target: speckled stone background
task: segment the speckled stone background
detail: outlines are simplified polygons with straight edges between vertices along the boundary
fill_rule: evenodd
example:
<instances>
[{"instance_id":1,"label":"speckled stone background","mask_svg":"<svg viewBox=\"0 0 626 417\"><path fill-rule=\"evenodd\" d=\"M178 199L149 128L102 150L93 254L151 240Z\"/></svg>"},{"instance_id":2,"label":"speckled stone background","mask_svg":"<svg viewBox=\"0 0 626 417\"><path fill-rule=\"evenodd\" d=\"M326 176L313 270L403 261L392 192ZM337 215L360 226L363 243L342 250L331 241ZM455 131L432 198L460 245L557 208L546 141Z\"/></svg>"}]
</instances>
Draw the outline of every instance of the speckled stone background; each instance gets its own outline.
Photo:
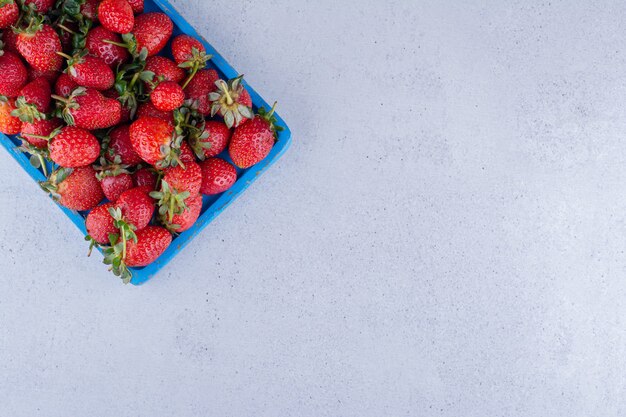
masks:
<instances>
[{"instance_id":1,"label":"speckled stone background","mask_svg":"<svg viewBox=\"0 0 626 417\"><path fill-rule=\"evenodd\" d=\"M156 280L141 288L125 287L107 273L98 255L86 258L86 246L77 230L2 150L0 154L0 415L13 417L122 416L444 416L448 417L523 416L626 416L626 257L626 183L626 4L614 1L291 1L172 0L184 16L269 100L276 99L295 136L290 152L170 264Z\"/></svg>"}]
</instances>

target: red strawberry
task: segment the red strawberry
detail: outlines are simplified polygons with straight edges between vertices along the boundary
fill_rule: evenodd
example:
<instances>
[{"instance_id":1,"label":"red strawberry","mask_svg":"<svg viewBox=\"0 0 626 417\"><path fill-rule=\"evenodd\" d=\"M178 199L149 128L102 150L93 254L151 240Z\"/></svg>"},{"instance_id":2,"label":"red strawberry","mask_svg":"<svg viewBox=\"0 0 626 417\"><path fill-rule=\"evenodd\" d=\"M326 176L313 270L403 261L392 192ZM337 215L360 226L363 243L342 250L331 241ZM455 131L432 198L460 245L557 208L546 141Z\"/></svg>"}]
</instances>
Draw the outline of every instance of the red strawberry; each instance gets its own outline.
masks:
<instances>
[{"instance_id":1,"label":"red strawberry","mask_svg":"<svg viewBox=\"0 0 626 417\"><path fill-rule=\"evenodd\" d=\"M157 182L157 176L151 169L147 168L142 168L138 170L133 174L133 180L136 187L146 187L152 191L156 188Z\"/></svg>"},{"instance_id":2,"label":"red strawberry","mask_svg":"<svg viewBox=\"0 0 626 417\"><path fill-rule=\"evenodd\" d=\"M161 187L160 191L151 192L150 196L158 201L159 209L159 214L162 220L171 222L175 215L182 215L184 211L188 209L187 201L190 196L195 196L199 194L202 183L202 172L199 165L194 162L189 162L185 168L178 166L167 169L161 183Z\"/></svg>"},{"instance_id":3,"label":"red strawberry","mask_svg":"<svg viewBox=\"0 0 626 417\"><path fill-rule=\"evenodd\" d=\"M135 20L132 7L130 5L127 0L103 0L98 7L98 18L101 24L107 29L116 33L125 34L131 32L135 23Z\"/></svg>"},{"instance_id":4,"label":"red strawberry","mask_svg":"<svg viewBox=\"0 0 626 417\"><path fill-rule=\"evenodd\" d=\"M61 130L61 132L53 138L49 144L50 159L60 166L68 168L73 168L86 166L91 164L98 159L100 152L100 145L97 138L88 131L77 127L67 126Z\"/></svg>"},{"instance_id":5,"label":"red strawberry","mask_svg":"<svg viewBox=\"0 0 626 417\"><path fill-rule=\"evenodd\" d=\"M55 84L55 94L62 97L69 97L74 90L79 87L77 83L66 73L61 73Z\"/></svg>"},{"instance_id":6,"label":"red strawberry","mask_svg":"<svg viewBox=\"0 0 626 417\"><path fill-rule=\"evenodd\" d=\"M239 126L255 116L252 110L252 101L250 95L241 83L243 75L227 82L220 80L216 83L218 87L217 91L210 93L208 98L212 101L211 110L211 116L218 114L223 117L226 125L230 128Z\"/></svg>"},{"instance_id":7,"label":"red strawberry","mask_svg":"<svg viewBox=\"0 0 626 417\"><path fill-rule=\"evenodd\" d=\"M194 195L187 198L186 203L187 209L180 214L174 215L170 221L167 216L161 216L161 220L167 229L173 233L181 233L191 228L195 224L201 213L203 202L202 195L198 194L199 195Z\"/></svg>"},{"instance_id":8,"label":"red strawberry","mask_svg":"<svg viewBox=\"0 0 626 417\"><path fill-rule=\"evenodd\" d=\"M131 174L123 173L118 175L112 176L105 176L100 180L102 189L106 198L110 201L117 201L123 193L135 187L133 181Z\"/></svg>"},{"instance_id":9,"label":"red strawberry","mask_svg":"<svg viewBox=\"0 0 626 417\"><path fill-rule=\"evenodd\" d=\"M130 136L133 147L139 156L146 162L159 168L165 168L179 161L180 145L180 138L176 138L175 129L171 124L161 119L150 117L141 117L130 126Z\"/></svg>"},{"instance_id":10,"label":"red strawberry","mask_svg":"<svg viewBox=\"0 0 626 417\"><path fill-rule=\"evenodd\" d=\"M80 10L81 14L85 17L93 21L97 21L97 12L100 0L86 0L84 4L81 5Z\"/></svg>"},{"instance_id":11,"label":"red strawberry","mask_svg":"<svg viewBox=\"0 0 626 417\"><path fill-rule=\"evenodd\" d=\"M143 13L144 7L144 0L128 0L128 1L131 6L135 15Z\"/></svg>"},{"instance_id":12,"label":"red strawberry","mask_svg":"<svg viewBox=\"0 0 626 417\"><path fill-rule=\"evenodd\" d=\"M103 59L93 56L83 56L79 55L75 57L69 57L68 64L68 73L72 79L74 81L81 86L102 91L112 88L115 82L115 75L109 66Z\"/></svg>"},{"instance_id":13,"label":"red strawberry","mask_svg":"<svg viewBox=\"0 0 626 417\"><path fill-rule=\"evenodd\" d=\"M4 52L0 51L0 73L2 77L0 81L0 95L8 97L17 97L21 89L26 83L28 76L27 69L19 57L15 54L11 52Z\"/></svg>"},{"instance_id":14,"label":"red strawberry","mask_svg":"<svg viewBox=\"0 0 626 417\"><path fill-rule=\"evenodd\" d=\"M223 159L217 158L212 158L200 163L200 165L202 172L202 183L201 192L202 194L211 195L223 193L232 187L237 180L237 172L234 166Z\"/></svg>"},{"instance_id":15,"label":"red strawberry","mask_svg":"<svg viewBox=\"0 0 626 417\"><path fill-rule=\"evenodd\" d=\"M131 120L132 110L131 108L124 104L121 104L121 114L119 123L127 123ZM112 99L114 99L122 103L119 92L114 88L101 92L103 96Z\"/></svg>"},{"instance_id":16,"label":"red strawberry","mask_svg":"<svg viewBox=\"0 0 626 417\"><path fill-rule=\"evenodd\" d=\"M172 241L172 236L166 229L155 226L150 226L137 232L137 244L132 240L127 243L127 252L125 262L126 266L131 267L141 267L149 265L158 259L169 246Z\"/></svg>"},{"instance_id":17,"label":"red strawberry","mask_svg":"<svg viewBox=\"0 0 626 417\"><path fill-rule=\"evenodd\" d=\"M148 58L146 62L145 71L149 71L155 73L155 80L162 77L163 81L172 81L179 84L185 77L185 72L173 61L168 58L160 56L153 56Z\"/></svg>"},{"instance_id":18,"label":"red strawberry","mask_svg":"<svg viewBox=\"0 0 626 417\"><path fill-rule=\"evenodd\" d=\"M194 162L195 164L196 160L196 159L193 151L189 145L186 141L183 141L180 145L180 152L179 157L180 161L182 164L186 164Z\"/></svg>"},{"instance_id":19,"label":"red strawberry","mask_svg":"<svg viewBox=\"0 0 626 417\"><path fill-rule=\"evenodd\" d=\"M199 194L202 183L202 172L200 167L196 162L191 162L186 164L184 168L181 166L171 167L166 170L162 181L167 182L171 189L181 192L187 191L192 195Z\"/></svg>"},{"instance_id":20,"label":"red strawberry","mask_svg":"<svg viewBox=\"0 0 626 417\"><path fill-rule=\"evenodd\" d=\"M96 172L90 165L82 168L70 169L62 168L54 172L50 177L48 181L41 183L42 188L51 194L54 199L61 205L72 210L81 211L85 211L93 209L101 202L104 197L99 182L96 178Z\"/></svg>"},{"instance_id":21,"label":"red strawberry","mask_svg":"<svg viewBox=\"0 0 626 417\"><path fill-rule=\"evenodd\" d=\"M152 56L158 54L166 45L172 35L173 29L173 22L166 14L158 12L140 14L135 20L135 25L132 31L136 42L136 50L139 54L144 47L148 50L148 56Z\"/></svg>"},{"instance_id":22,"label":"red strawberry","mask_svg":"<svg viewBox=\"0 0 626 417\"><path fill-rule=\"evenodd\" d=\"M56 118L46 120L36 120L32 123L23 123L21 133L22 138L26 140L28 143L37 148L44 149L48 147L48 141L40 138L43 137L50 137L53 132L62 125L61 119ZM32 136L29 135L36 135Z\"/></svg>"},{"instance_id":23,"label":"red strawberry","mask_svg":"<svg viewBox=\"0 0 626 417\"><path fill-rule=\"evenodd\" d=\"M147 188L141 187L136 187L124 192L117 201L116 206L120 208L124 219L129 223L136 227L136 230L140 230L146 227L152 218L155 210L154 201L149 197Z\"/></svg>"},{"instance_id":24,"label":"red strawberry","mask_svg":"<svg viewBox=\"0 0 626 417\"><path fill-rule=\"evenodd\" d=\"M165 111L172 111L182 106L185 99L185 94L181 86L172 81L165 81L158 84L158 86L154 89L150 95L150 100L158 110Z\"/></svg>"},{"instance_id":25,"label":"red strawberry","mask_svg":"<svg viewBox=\"0 0 626 417\"><path fill-rule=\"evenodd\" d=\"M45 14L49 12L55 4L55 0L25 0L24 2L26 6L32 4L36 12L41 14Z\"/></svg>"},{"instance_id":26,"label":"red strawberry","mask_svg":"<svg viewBox=\"0 0 626 417\"><path fill-rule=\"evenodd\" d=\"M13 116L12 113L15 109L15 99L0 99L0 132L9 135L14 135L20 133L21 128L22 124L21 120L17 117Z\"/></svg>"},{"instance_id":27,"label":"red strawberry","mask_svg":"<svg viewBox=\"0 0 626 417\"><path fill-rule=\"evenodd\" d=\"M28 77L29 81L33 81L39 78L43 78L47 80L50 85L54 84L58 78L62 73L58 71L42 71L32 68L28 68Z\"/></svg>"},{"instance_id":28,"label":"red strawberry","mask_svg":"<svg viewBox=\"0 0 626 417\"><path fill-rule=\"evenodd\" d=\"M0 0L0 29L6 29L10 27L16 23L19 17L20 12L18 6L14 0Z\"/></svg>"},{"instance_id":29,"label":"red strawberry","mask_svg":"<svg viewBox=\"0 0 626 417\"><path fill-rule=\"evenodd\" d=\"M63 58L57 54L62 51L62 45L58 34L52 27L46 24L37 24L35 23L27 28L19 31L17 41L17 47L19 52L32 67L40 71L59 71L63 64Z\"/></svg>"},{"instance_id":30,"label":"red strawberry","mask_svg":"<svg viewBox=\"0 0 626 417\"><path fill-rule=\"evenodd\" d=\"M114 220L110 213L110 209L115 208L115 203L109 202L96 207L87 215L86 222L86 229L89 236L94 241L99 244L109 244L109 236L112 234L119 234L119 230L116 228Z\"/></svg>"},{"instance_id":31,"label":"red strawberry","mask_svg":"<svg viewBox=\"0 0 626 417\"><path fill-rule=\"evenodd\" d=\"M274 114L276 103L269 113L265 113L264 109L261 109L260 114L246 123L236 128L231 139L229 149L229 153L235 165L241 168L248 168L256 164L267 157L274 145L276 140L276 131L280 129L275 126L276 120Z\"/></svg>"},{"instance_id":32,"label":"red strawberry","mask_svg":"<svg viewBox=\"0 0 626 417\"><path fill-rule=\"evenodd\" d=\"M203 44L198 40L188 35L183 34L174 38L171 45L172 53L173 57L177 64L181 64L193 59L194 55L192 51L194 49L199 52L205 52L205 48Z\"/></svg>"},{"instance_id":33,"label":"red strawberry","mask_svg":"<svg viewBox=\"0 0 626 417\"><path fill-rule=\"evenodd\" d=\"M4 44L4 48L3 48L5 52L11 52L16 54L20 54L17 48L17 41L18 35L12 30L7 30L2 32L2 36L1 37Z\"/></svg>"},{"instance_id":34,"label":"red strawberry","mask_svg":"<svg viewBox=\"0 0 626 417\"><path fill-rule=\"evenodd\" d=\"M55 98L64 104L63 115L66 122L70 125L89 130L105 129L117 125L121 119L121 104L117 100L105 97L98 90L81 87L73 91L70 97L66 98L55 96Z\"/></svg>"},{"instance_id":35,"label":"red strawberry","mask_svg":"<svg viewBox=\"0 0 626 417\"><path fill-rule=\"evenodd\" d=\"M37 120L41 120L45 118L45 114L49 111L51 99L51 88L49 82L44 77L34 80L21 89L20 95L16 101L16 109L13 113L14 116L19 117L21 121L31 123Z\"/></svg>"},{"instance_id":36,"label":"red strawberry","mask_svg":"<svg viewBox=\"0 0 626 417\"><path fill-rule=\"evenodd\" d=\"M152 117L161 119L168 122L172 125L174 124L174 116L172 112L167 112L159 110L150 102L147 102L140 105L137 112L137 118L148 117Z\"/></svg>"},{"instance_id":37,"label":"red strawberry","mask_svg":"<svg viewBox=\"0 0 626 417\"><path fill-rule=\"evenodd\" d=\"M196 155L202 160L216 156L225 150L231 138L232 132L223 122L217 121L206 121L203 132L199 135L191 136L189 140L190 145Z\"/></svg>"},{"instance_id":38,"label":"red strawberry","mask_svg":"<svg viewBox=\"0 0 626 417\"><path fill-rule=\"evenodd\" d=\"M114 68L121 64L126 62L130 57L127 49L114 44L104 42L108 40L119 43L122 41L118 34L111 31L102 26L100 26L90 30L86 39L86 47L90 54L103 60L108 65Z\"/></svg>"},{"instance_id":39,"label":"red strawberry","mask_svg":"<svg viewBox=\"0 0 626 417\"><path fill-rule=\"evenodd\" d=\"M110 134L110 138L107 151L105 155L106 159L114 163L115 157L119 157L121 164L128 165L136 165L143 161L135 151L130 140L130 125L123 125L115 128Z\"/></svg>"},{"instance_id":40,"label":"red strawberry","mask_svg":"<svg viewBox=\"0 0 626 417\"><path fill-rule=\"evenodd\" d=\"M210 93L214 91L216 87L215 82L219 80L219 75L214 69L207 69L199 71L184 90L186 95L186 98L194 101L194 105L200 113L206 116L211 113L211 103L208 97Z\"/></svg>"}]
</instances>

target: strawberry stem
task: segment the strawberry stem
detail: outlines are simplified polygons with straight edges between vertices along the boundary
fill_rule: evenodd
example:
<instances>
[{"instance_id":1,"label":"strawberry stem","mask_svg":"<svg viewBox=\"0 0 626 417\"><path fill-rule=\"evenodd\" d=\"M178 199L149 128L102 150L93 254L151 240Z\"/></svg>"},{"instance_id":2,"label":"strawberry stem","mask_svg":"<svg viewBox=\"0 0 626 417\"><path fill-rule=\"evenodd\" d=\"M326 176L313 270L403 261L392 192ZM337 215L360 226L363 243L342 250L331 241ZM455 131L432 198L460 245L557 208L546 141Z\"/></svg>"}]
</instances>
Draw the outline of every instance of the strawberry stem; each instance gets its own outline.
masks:
<instances>
[{"instance_id":1,"label":"strawberry stem","mask_svg":"<svg viewBox=\"0 0 626 417\"><path fill-rule=\"evenodd\" d=\"M72 57L62 52L57 51L56 53L60 56L67 59L68 60L74 59Z\"/></svg>"},{"instance_id":2,"label":"strawberry stem","mask_svg":"<svg viewBox=\"0 0 626 417\"><path fill-rule=\"evenodd\" d=\"M197 73L199 69L199 64L195 63L188 77L182 85L183 91L193 79Z\"/></svg>"},{"instance_id":3,"label":"strawberry stem","mask_svg":"<svg viewBox=\"0 0 626 417\"><path fill-rule=\"evenodd\" d=\"M56 25L64 31L70 33L74 35L76 34L76 32L68 28L62 24L58 24Z\"/></svg>"},{"instance_id":4,"label":"strawberry stem","mask_svg":"<svg viewBox=\"0 0 626 417\"><path fill-rule=\"evenodd\" d=\"M46 163L42 155L41 154L37 156L40 162L42 171L45 177L48 177L48 175Z\"/></svg>"},{"instance_id":5,"label":"strawberry stem","mask_svg":"<svg viewBox=\"0 0 626 417\"><path fill-rule=\"evenodd\" d=\"M113 41L106 39L102 41L102 42L118 46L125 48L128 48L128 45L123 43Z\"/></svg>"},{"instance_id":6,"label":"strawberry stem","mask_svg":"<svg viewBox=\"0 0 626 417\"><path fill-rule=\"evenodd\" d=\"M224 90L223 90L226 97L226 104L230 106L231 105L235 102L234 101L230 95L228 86L224 80L221 81L224 88Z\"/></svg>"}]
</instances>

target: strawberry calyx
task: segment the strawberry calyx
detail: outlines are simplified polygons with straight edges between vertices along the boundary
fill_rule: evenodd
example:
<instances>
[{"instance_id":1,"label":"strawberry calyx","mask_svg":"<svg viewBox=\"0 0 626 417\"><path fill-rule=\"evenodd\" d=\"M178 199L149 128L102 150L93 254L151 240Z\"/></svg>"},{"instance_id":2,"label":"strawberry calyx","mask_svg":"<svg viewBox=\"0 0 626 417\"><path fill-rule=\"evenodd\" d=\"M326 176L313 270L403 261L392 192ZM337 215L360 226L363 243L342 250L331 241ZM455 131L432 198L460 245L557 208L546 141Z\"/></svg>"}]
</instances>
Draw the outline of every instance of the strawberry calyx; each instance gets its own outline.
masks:
<instances>
[{"instance_id":1,"label":"strawberry calyx","mask_svg":"<svg viewBox=\"0 0 626 417\"><path fill-rule=\"evenodd\" d=\"M56 115L62 118L68 125L73 126L75 125L75 121L73 116L71 112L80 108L80 106L75 99L80 96L86 95L86 89L83 87L78 87L73 90L69 97L66 98L61 96L55 95L51 95L52 98L57 101L57 110Z\"/></svg>"},{"instance_id":2,"label":"strawberry calyx","mask_svg":"<svg viewBox=\"0 0 626 417\"><path fill-rule=\"evenodd\" d=\"M140 50L138 50L138 44L135 36L131 33L126 33L121 36L123 42L118 42L110 40L103 40L103 42L122 47L127 49L132 56L142 61L146 60L148 56L148 50L145 46Z\"/></svg>"},{"instance_id":3,"label":"strawberry calyx","mask_svg":"<svg viewBox=\"0 0 626 417\"><path fill-rule=\"evenodd\" d=\"M151 83L154 79L155 73L145 70L146 61L140 57L135 59L132 63L125 65L116 75L114 87L119 96L117 99L121 104L130 110L131 118L134 118L138 108L139 103L147 100L147 96L144 91L144 83Z\"/></svg>"},{"instance_id":4,"label":"strawberry calyx","mask_svg":"<svg viewBox=\"0 0 626 417\"><path fill-rule=\"evenodd\" d=\"M115 177L124 174L128 174L132 173L129 170L130 166L122 164L121 158L118 154L114 158L112 163L103 156L99 158L99 163L93 166L94 170L97 172L96 177L100 181L108 177Z\"/></svg>"},{"instance_id":5,"label":"strawberry calyx","mask_svg":"<svg viewBox=\"0 0 626 417\"><path fill-rule=\"evenodd\" d=\"M47 117L45 113L39 111L39 110L35 104L29 103L26 101L25 97L21 96L17 98L15 103L16 109L11 112L11 115L19 118L23 122L32 123L36 120L45 120Z\"/></svg>"},{"instance_id":6,"label":"strawberry calyx","mask_svg":"<svg viewBox=\"0 0 626 417\"><path fill-rule=\"evenodd\" d=\"M186 203L186 199L190 197L189 191L180 191L169 186L169 184L163 180L161 182L161 191L154 191L149 194L153 199L157 200L158 210L159 216L164 219L167 218L170 223L174 216L182 214L189 209Z\"/></svg>"},{"instance_id":7,"label":"strawberry calyx","mask_svg":"<svg viewBox=\"0 0 626 417\"><path fill-rule=\"evenodd\" d=\"M49 152L47 148L39 148L32 145L22 138L19 138L22 140L22 144L17 148L20 152L30 154L29 161L32 166L37 169L42 169L44 176L48 177L47 168L47 162L51 163L52 162L49 157Z\"/></svg>"},{"instance_id":8,"label":"strawberry calyx","mask_svg":"<svg viewBox=\"0 0 626 417\"><path fill-rule=\"evenodd\" d=\"M122 215L121 209L113 207L109 209L109 214L113 217L115 227L119 229L119 234L109 234L110 246L102 247L105 257L103 263L110 266L110 270L115 275L121 277L125 284L129 284L132 278L132 273L125 264L127 253L127 242L131 240L137 243L136 229L135 226L125 221Z\"/></svg>"},{"instance_id":9,"label":"strawberry calyx","mask_svg":"<svg viewBox=\"0 0 626 417\"><path fill-rule=\"evenodd\" d=\"M69 168L59 168L51 173L47 180L39 182L40 187L53 198L54 201L59 201L61 197L58 193L58 188L59 184L66 180L73 171L73 169Z\"/></svg>"},{"instance_id":10,"label":"strawberry calyx","mask_svg":"<svg viewBox=\"0 0 626 417\"><path fill-rule=\"evenodd\" d=\"M21 15L20 20L13 28L14 33L19 34L23 34L29 36L34 36L38 32L42 30L45 17L37 13L35 4L31 3L27 5L22 2L22 6L23 14ZM23 20L25 20L29 23L26 26L18 24Z\"/></svg>"},{"instance_id":11,"label":"strawberry calyx","mask_svg":"<svg viewBox=\"0 0 626 417\"><path fill-rule=\"evenodd\" d=\"M214 117L218 113L222 115L226 124L229 128L238 125L245 119L252 119L254 115L252 108L240 103L239 99L243 92L244 88L242 83L243 75L239 76L226 82L223 80L216 81L217 91L213 92L208 95L209 99L212 103L211 108L211 117Z\"/></svg>"},{"instance_id":12,"label":"strawberry calyx","mask_svg":"<svg viewBox=\"0 0 626 417\"><path fill-rule=\"evenodd\" d=\"M199 70L205 67L207 62L212 59L212 55L200 50L195 47L191 47L191 58L188 60L177 65L181 68L189 70L189 75L185 81L182 85L182 88L185 89L193 79Z\"/></svg>"},{"instance_id":13,"label":"strawberry calyx","mask_svg":"<svg viewBox=\"0 0 626 417\"><path fill-rule=\"evenodd\" d=\"M268 124L270 129L273 133L277 141L278 138L278 133L284 130L284 128L278 125L278 120L275 114L275 110L277 106L277 102L275 102L270 110L268 111L263 107L260 108L258 112L258 117L264 119Z\"/></svg>"}]
</instances>

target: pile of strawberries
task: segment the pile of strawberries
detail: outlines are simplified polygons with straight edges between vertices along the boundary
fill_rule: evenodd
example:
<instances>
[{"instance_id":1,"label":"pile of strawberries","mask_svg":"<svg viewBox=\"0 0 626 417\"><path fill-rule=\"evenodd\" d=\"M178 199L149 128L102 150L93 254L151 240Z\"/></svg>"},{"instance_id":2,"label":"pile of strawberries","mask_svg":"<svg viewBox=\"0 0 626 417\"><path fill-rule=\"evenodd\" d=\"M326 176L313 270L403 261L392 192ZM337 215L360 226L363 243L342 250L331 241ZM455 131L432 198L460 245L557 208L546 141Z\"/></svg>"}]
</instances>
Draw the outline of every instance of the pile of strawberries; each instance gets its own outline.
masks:
<instances>
[{"instance_id":1,"label":"pile of strawberries","mask_svg":"<svg viewBox=\"0 0 626 417\"><path fill-rule=\"evenodd\" d=\"M204 195L214 195L227 191L237 180L237 167L246 169L266 158L275 143L277 132L274 110L253 112L252 101L240 77L223 81L216 71L207 67L211 57L198 39L185 35L173 37L173 23L165 13L143 13L143 0L0 0L0 28L2 32L2 47L0 51L0 132L22 139L21 150L31 155L31 162L49 178L40 185L60 204L72 210L86 212L87 241L105 251L105 261L114 273L129 282L132 276L129 268L147 266L156 260L170 245L174 236L189 229L200 216ZM233 164L217 157L227 149ZM172 59L160 55L171 50Z\"/></svg>"}]
</instances>

